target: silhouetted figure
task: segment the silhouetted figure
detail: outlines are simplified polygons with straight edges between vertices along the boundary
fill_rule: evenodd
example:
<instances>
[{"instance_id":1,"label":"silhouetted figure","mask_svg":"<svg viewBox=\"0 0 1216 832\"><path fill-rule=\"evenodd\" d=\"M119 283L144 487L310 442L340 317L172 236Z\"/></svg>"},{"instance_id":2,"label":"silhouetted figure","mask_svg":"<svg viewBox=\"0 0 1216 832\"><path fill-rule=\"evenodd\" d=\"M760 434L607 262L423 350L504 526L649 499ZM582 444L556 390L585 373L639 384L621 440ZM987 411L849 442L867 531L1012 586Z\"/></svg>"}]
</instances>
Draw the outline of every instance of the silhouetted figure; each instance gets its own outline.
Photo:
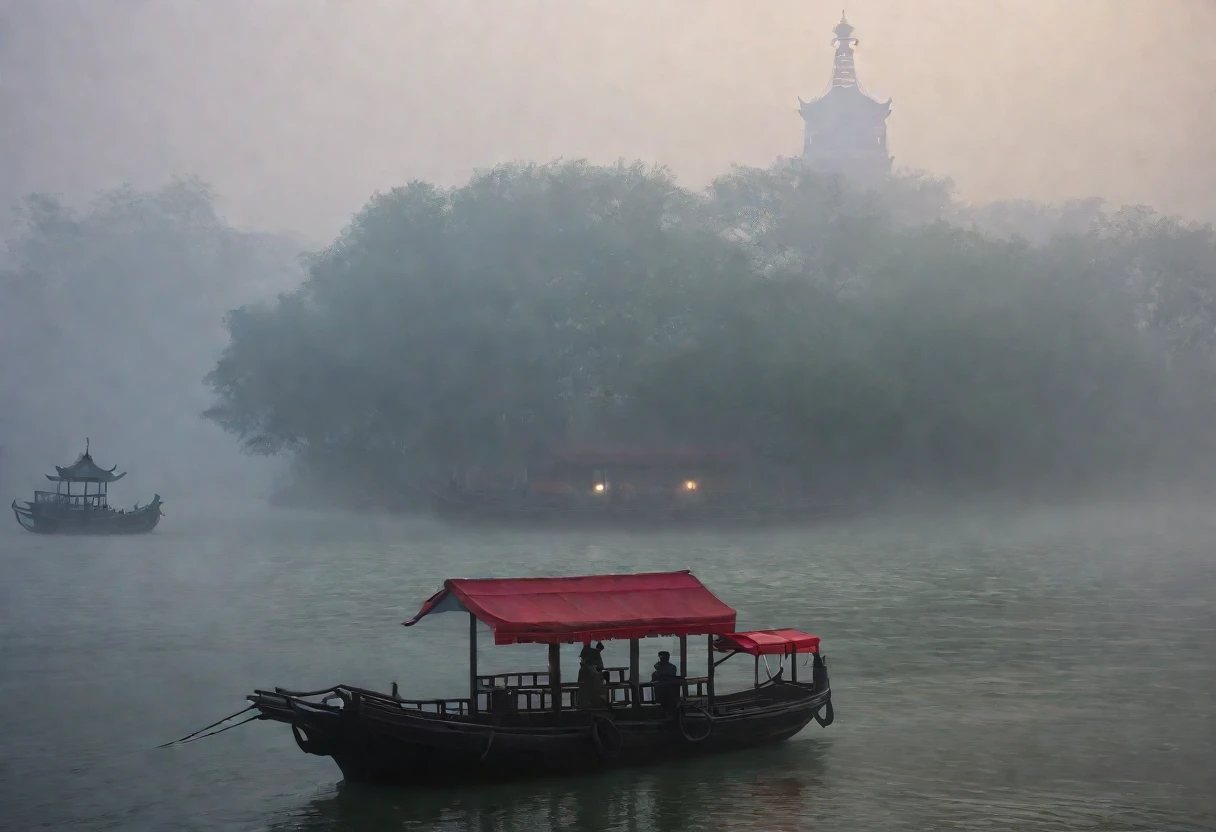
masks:
<instances>
[{"instance_id":1,"label":"silhouetted figure","mask_svg":"<svg viewBox=\"0 0 1216 832\"><path fill-rule=\"evenodd\" d=\"M827 685L827 676L825 664L821 656L817 653L813 654L812 673L812 680L813 690L820 691Z\"/></svg>"},{"instance_id":2,"label":"silhouetted figure","mask_svg":"<svg viewBox=\"0 0 1216 832\"><path fill-rule=\"evenodd\" d=\"M595 666L599 671L603 671L604 667L602 655L604 648L603 642L597 642L593 648L588 642L583 648L580 654L580 661Z\"/></svg>"},{"instance_id":3,"label":"silhouetted figure","mask_svg":"<svg viewBox=\"0 0 1216 832\"><path fill-rule=\"evenodd\" d=\"M659 660L654 666L651 679L655 686L656 701L667 710L673 710L679 699L678 685L680 677L680 671L670 660L670 653L666 651L658 652Z\"/></svg>"},{"instance_id":4,"label":"silhouetted figure","mask_svg":"<svg viewBox=\"0 0 1216 832\"><path fill-rule=\"evenodd\" d=\"M603 677L602 662L598 664L584 659L580 664L578 679L578 702L581 710L593 710L604 709L608 707L606 685ZM584 650L595 654L598 660L598 652L588 647Z\"/></svg>"}]
</instances>

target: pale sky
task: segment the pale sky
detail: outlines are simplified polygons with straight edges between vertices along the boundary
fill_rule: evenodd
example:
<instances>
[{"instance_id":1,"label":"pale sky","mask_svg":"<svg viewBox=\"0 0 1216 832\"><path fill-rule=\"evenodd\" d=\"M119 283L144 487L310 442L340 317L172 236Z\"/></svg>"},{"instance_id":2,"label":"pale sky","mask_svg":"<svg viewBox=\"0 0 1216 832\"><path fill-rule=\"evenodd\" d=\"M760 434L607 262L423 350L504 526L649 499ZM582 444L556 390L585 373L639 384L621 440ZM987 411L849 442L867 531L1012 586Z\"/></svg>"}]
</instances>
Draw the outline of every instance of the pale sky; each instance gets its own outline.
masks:
<instances>
[{"instance_id":1,"label":"pale sky","mask_svg":"<svg viewBox=\"0 0 1216 832\"><path fill-rule=\"evenodd\" d=\"M476 169L511 160L639 158L669 165L685 185L701 186L734 163L762 166L800 151L802 128L796 101L821 94L830 76L832 28L841 14L838 0L149 0L0 0L0 198L7 202L30 190L58 192L75 201L125 181L150 188L176 173L195 173L214 185L232 222L327 241L373 193L416 178L459 185ZM888 144L897 164L953 177L967 199L1105 197L1117 204L1137 202L1208 221L1216 217L1216 0L851 0L845 8L860 40L856 59L862 84L879 98L893 97Z\"/></svg>"}]
</instances>

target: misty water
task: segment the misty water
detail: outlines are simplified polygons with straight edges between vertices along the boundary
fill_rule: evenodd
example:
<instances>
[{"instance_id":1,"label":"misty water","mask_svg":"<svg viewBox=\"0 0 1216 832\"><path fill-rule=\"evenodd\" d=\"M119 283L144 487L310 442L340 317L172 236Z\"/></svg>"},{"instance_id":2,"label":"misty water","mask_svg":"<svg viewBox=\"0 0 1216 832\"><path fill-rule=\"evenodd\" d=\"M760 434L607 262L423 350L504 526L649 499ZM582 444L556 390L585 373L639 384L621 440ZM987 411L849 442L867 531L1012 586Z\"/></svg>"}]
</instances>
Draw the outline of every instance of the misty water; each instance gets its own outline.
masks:
<instances>
[{"instance_id":1,"label":"misty water","mask_svg":"<svg viewBox=\"0 0 1216 832\"><path fill-rule=\"evenodd\" d=\"M135 539L27 536L10 523L0 534L0 737L0 826L7 829L438 830L930 829L1171 830L1216 828L1214 690L1213 540L1216 519L1207 508L1174 504L893 516L794 530L677 533L465 531L423 519L288 511L213 514L171 505L158 531ZM498 787L418 791L344 786L332 761L300 753L284 725L257 722L193 744L157 750L156 746L237 710L253 687L319 688L339 681L381 689L396 679L405 695L459 695L467 679L466 621L462 616L435 616L411 631L398 626L448 576L571 574L689 567L740 613L740 627L795 626L822 635L832 674L837 721L825 730L814 724L783 746L671 765ZM544 669L544 651L528 647L495 648L484 634L479 649L482 670ZM750 681L750 661L724 664L732 685ZM607 664L625 664L625 648L610 644ZM704 655L690 643L690 671L703 665ZM671 645L651 639L642 657Z\"/></svg>"}]
</instances>

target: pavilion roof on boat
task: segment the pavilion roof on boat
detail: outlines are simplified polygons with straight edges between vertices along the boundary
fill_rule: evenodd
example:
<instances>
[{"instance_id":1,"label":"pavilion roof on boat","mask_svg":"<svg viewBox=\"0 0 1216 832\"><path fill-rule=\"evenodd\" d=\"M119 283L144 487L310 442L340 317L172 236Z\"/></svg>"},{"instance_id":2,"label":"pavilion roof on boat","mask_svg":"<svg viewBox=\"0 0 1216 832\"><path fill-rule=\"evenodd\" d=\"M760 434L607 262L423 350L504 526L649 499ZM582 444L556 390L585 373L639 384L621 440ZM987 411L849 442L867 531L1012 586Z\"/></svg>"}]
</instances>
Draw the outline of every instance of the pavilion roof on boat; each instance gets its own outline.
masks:
<instances>
[{"instance_id":1,"label":"pavilion roof on boat","mask_svg":"<svg viewBox=\"0 0 1216 832\"><path fill-rule=\"evenodd\" d=\"M735 627L736 612L711 593L690 571L611 575L494 579L448 579L442 589L426 601L418 613L403 625L412 626L429 614L458 610L466 611L491 628L496 644L531 643L561 644L602 640L731 633Z\"/></svg>"},{"instance_id":2,"label":"pavilion roof on boat","mask_svg":"<svg viewBox=\"0 0 1216 832\"><path fill-rule=\"evenodd\" d=\"M798 653L819 653L820 637L794 629L772 629L723 634L715 642L715 650L722 652L743 652L754 656L769 655L792 655Z\"/></svg>"},{"instance_id":3,"label":"pavilion roof on boat","mask_svg":"<svg viewBox=\"0 0 1216 832\"><path fill-rule=\"evenodd\" d=\"M115 475L116 465L109 469L104 469L97 465L92 458L86 442L86 449L72 465L64 467L56 466L57 475L45 475L48 480L56 482L83 482L108 483L116 481L125 476L126 472Z\"/></svg>"}]
</instances>

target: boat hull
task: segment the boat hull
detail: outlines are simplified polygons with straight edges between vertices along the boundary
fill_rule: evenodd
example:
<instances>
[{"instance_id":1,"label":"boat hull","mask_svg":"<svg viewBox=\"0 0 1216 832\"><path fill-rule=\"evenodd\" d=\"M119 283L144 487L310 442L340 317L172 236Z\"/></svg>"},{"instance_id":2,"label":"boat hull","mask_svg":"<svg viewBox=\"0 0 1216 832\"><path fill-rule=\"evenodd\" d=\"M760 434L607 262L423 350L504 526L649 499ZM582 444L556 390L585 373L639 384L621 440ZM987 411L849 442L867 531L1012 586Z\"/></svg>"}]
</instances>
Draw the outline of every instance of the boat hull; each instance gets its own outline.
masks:
<instances>
[{"instance_id":1,"label":"boat hull","mask_svg":"<svg viewBox=\"0 0 1216 832\"><path fill-rule=\"evenodd\" d=\"M59 512L44 512L29 504L25 507L18 506L14 500L11 507L18 522L26 531L41 534L96 535L121 534L139 534L151 532L158 524L162 516L158 501L151 505L129 512L90 510Z\"/></svg>"},{"instance_id":2,"label":"boat hull","mask_svg":"<svg viewBox=\"0 0 1216 832\"><path fill-rule=\"evenodd\" d=\"M830 689L815 692L807 685L783 684L782 698L750 707L715 709L712 718L698 707L672 714L652 706L639 713L628 710L563 713L559 724L503 724L490 715L477 719L452 719L433 714L408 713L387 702L364 699L355 707L320 706L286 694L260 692L249 698L265 718L290 724L299 747L308 753L332 757L347 782L406 785L438 785L512 780L582 773L704 755L783 742L801 731L813 720L831 709Z\"/></svg>"}]
</instances>

